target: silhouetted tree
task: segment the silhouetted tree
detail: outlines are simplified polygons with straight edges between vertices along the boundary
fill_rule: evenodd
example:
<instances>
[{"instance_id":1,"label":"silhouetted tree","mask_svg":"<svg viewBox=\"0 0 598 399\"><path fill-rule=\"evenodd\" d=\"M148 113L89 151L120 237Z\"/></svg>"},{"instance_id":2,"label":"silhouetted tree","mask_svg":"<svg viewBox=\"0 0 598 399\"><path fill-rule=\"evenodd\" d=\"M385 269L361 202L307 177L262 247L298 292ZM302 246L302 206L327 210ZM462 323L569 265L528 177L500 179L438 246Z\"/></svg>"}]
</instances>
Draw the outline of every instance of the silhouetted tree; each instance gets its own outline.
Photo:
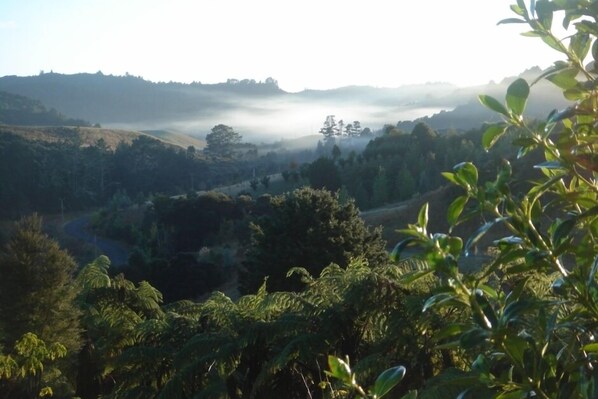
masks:
<instances>
[{"instance_id":1,"label":"silhouetted tree","mask_svg":"<svg viewBox=\"0 0 598 399\"><path fill-rule=\"evenodd\" d=\"M212 154L222 156L229 156L233 154L234 145L241 143L242 136L235 132L232 127L221 124L212 127L211 132L206 137L206 145L205 151Z\"/></svg>"}]
</instances>

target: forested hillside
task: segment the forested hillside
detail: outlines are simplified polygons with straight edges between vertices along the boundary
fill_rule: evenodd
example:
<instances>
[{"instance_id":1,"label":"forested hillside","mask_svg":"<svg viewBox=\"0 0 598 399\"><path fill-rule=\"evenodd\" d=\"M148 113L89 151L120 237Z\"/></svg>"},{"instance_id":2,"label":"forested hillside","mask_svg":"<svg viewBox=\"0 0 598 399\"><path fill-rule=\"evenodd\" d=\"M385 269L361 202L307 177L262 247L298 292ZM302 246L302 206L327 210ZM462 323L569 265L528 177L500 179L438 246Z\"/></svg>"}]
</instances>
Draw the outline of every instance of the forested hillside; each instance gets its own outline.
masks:
<instances>
[{"instance_id":1,"label":"forested hillside","mask_svg":"<svg viewBox=\"0 0 598 399\"><path fill-rule=\"evenodd\" d=\"M74 119L66 117L53 108L48 110L40 101L36 101L26 97L9 93L0 90L0 124L11 125L55 126L91 126L90 122L80 119Z\"/></svg>"},{"instance_id":2,"label":"forested hillside","mask_svg":"<svg viewBox=\"0 0 598 399\"><path fill-rule=\"evenodd\" d=\"M354 129L337 129L331 115L321 130L323 140L312 154L260 152L229 125L216 124L207 135L205 149L173 147L143 134L110 148L103 139L83 146L77 128L52 128L44 141L6 132L0 135L0 213L17 221L0 239L0 398L32 399L42 397L70 398L349 399L566 399L598 398L598 45L598 1L572 0L519 1L510 7L514 16L499 23L528 26L526 36L557 51L561 59L539 77L553 84L572 105L549 107L541 118L527 114L536 85L523 78L511 79L503 94L479 93L478 102L498 118L468 131L443 134L421 120L410 129L389 124L361 150L354 147ZM132 246L128 264L116 270L105 255L80 264L44 231L43 218L31 211L54 212L66 209L91 209L94 232L116 237ZM388 252L380 228L366 226L359 210L396 201L422 204L398 230L399 239ZM248 189L231 196L215 191L197 190L249 180ZM560 40L552 28L557 22L571 31Z\"/></svg>"}]
</instances>

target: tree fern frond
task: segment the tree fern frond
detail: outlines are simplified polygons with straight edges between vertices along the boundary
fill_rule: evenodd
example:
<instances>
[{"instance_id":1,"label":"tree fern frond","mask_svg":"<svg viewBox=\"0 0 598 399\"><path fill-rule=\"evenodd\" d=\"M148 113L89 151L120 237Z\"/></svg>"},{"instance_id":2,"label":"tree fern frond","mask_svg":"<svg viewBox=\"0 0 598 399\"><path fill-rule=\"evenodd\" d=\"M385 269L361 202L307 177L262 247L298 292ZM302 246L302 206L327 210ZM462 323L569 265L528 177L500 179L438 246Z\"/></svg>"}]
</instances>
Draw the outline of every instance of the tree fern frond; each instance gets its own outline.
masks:
<instances>
[{"instance_id":1,"label":"tree fern frond","mask_svg":"<svg viewBox=\"0 0 598 399\"><path fill-rule=\"evenodd\" d=\"M102 255L98 258L81 269L77 277L78 284L86 291L97 288L105 288L111 286L111 280L108 274L108 269L110 265L110 261L107 257Z\"/></svg>"},{"instance_id":2,"label":"tree fern frond","mask_svg":"<svg viewBox=\"0 0 598 399\"><path fill-rule=\"evenodd\" d=\"M150 284L146 281L141 281L138 286L136 290L141 305L144 310L153 311L161 311L160 306L163 301L163 297L160 291L155 288Z\"/></svg>"}]
</instances>

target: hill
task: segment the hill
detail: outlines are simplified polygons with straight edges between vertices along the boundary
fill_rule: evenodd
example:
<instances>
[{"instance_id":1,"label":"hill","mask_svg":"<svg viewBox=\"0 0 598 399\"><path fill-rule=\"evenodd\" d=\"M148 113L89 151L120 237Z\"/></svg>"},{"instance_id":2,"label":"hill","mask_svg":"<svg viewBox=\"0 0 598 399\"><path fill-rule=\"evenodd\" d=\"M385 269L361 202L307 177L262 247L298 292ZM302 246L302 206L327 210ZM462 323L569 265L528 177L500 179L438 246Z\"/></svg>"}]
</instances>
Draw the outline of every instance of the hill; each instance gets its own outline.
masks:
<instances>
[{"instance_id":1,"label":"hill","mask_svg":"<svg viewBox=\"0 0 598 399\"><path fill-rule=\"evenodd\" d=\"M29 141L60 142L78 143L82 147L91 146L96 144L102 138L108 147L113 150L122 142L130 145L135 139L141 136L147 136L155 138L166 144L184 148L192 145L199 149L204 147L205 143L201 140L170 132L165 132L161 134L149 132L142 132L126 130L89 127L70 127L62 126L58 127L48 126L18 126L0 125L0 134L12 134L23 138Z\"/></svg>"},{"instance_id":2,"label":"hill","mask_svg":"<svg viewBox=\"0 0 598 399\"><path fill-rule=\"evenodd\" d=\"M504 78L500 83L490 83L486 85L459 89L452 94L462 101L451 110L443 110L432 115L422 117L412 120L402 120L397 123L398 128L405 131L411 131L417 123L424 122L434 129L443 132L451 129L464 131L477 128L484 122L491 122L500 121L500 116L480 105L477 97L481 94L490 95L500 100L504 97L508 87L517 77ZM541 80L536 84L531 92L526 111L528 117L544 118L555 107L561 109L568 106L572 103L565 99L557 87L545 80ZM519 76L532 83L543 71L536 67L527 70Z\"/></svg>"},{"instance_id":3,"label":"hill","mask_svg":"<svg viewBox=\"0 0 598 399\"><path fill-rule=\"evenodd\" d=\"M0 91L0 124L17 125L34 125L57 126L91 126L90 122L80 119L75 119L69 118L63 115L54 108L48 109L39 101L23 96Z\"/></svg>"},{"instance_id":4,"label":"hill","mask_svg":"<svg viewBox=\"0 0 598 399\"><path fill-rule=\"evenodd\" d=\"M328 90L307 90L297 93L289 93L281 90L273 78L260 83L252 80L230 80L225 83L214 84L162 82L156 83L132 76L109 76L99 73L93 74L80 74L68 75L49 73L26 77L8 76L0 78L0 90L23 96L28 96L62 112L99 123L106 127L143 131L175 131L202 137L214 126L221 123L231 126L249 142L270 142L317 134L327 115L335 115L337 120L360 121L362 126L377 130L386 124L395 124L400 120L399 127L408 131L422 118L435 129L467 130L493 118L477 101L477 95L481 93L502 96L513 76L498 83L462 88L446 83L431 83L389 88L351 86ZM563 104L562 96L546 82L537 85L529 105L530 114L546 115L554 104ZM533 68L521 74L531 81L541 72L538 68Z\"/></svg>"}]
</instances>

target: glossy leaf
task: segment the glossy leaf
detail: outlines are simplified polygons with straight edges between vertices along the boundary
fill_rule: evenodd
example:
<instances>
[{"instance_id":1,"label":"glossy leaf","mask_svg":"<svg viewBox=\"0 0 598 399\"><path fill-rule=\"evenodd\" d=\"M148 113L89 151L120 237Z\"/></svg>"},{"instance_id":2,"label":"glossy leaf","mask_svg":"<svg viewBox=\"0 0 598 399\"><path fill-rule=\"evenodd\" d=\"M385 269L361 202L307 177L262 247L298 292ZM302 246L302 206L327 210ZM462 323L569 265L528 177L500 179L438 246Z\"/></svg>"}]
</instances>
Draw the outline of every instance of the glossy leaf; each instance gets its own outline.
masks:
<instances>
[{"instance_id":1,"label":"glossy leaf","mask_svg":"<svg viewBox=\"0 0 598 399\"><path fill-rule=\"evenodd\" d=\"M455 165L453 169L456 175L456 178L458 181L461 180L470 186L477 186L478 178L478 172L476 167L470 162L463 162Z\"/></svg>"},{"instance_id":2,"label":"glossy leaf","mask_svg":"<svg viewBox=\"0 0 598 399\"><path fill-rule=\"evenodd\" d=\"M428 210L429 206L426 202L420 209L418 215L418 224L419 226L424 228L427 226L428 220Z\"/></svg>"},{"instance_id":3,"label":"glossy leaf","mask_svg":"<svg viewBox=\"0 0 598 399\"><path fill-rule=\"evenodd\" d=\"M334 356L330 355L328 357L329 372L327 374L344 382L350 384L352 383L352 379L351 370L349 364L343 360Z\"/></svg>"},{"instance_id":4,"label":"glossy leaf","mask_svg":"<svg viewBox=\"0 0 598 399\"><path fill-rule=\"evenodd\" d=\"M480 326L487 329L493 329L497 324L497 317L495 312L487 298L485 296L482 290L476 289L472 298L471 299L472 303L474 300L477 305L482 313L480 314L474 313L474 320L478 315L479 317L477 321Z\"/></svg>"},{"instance_id":5,"label":"glossy leaf","mask_svg":"<svg viewBox=\"0 0 598 399\"><path fill-rule=\"evenodd\" d=\"M442 172L441 175L454 184L459 185L460 185L456 178L455 179L455 174L450 172Z\"/></svg>"},{"instance_id":6,"label":"glossy leaf","mask_svg":"<svg viewBox=\"0 0 598 399\"><path fill-rule=\"evenodd\" d=\"M485 234L488 230L496 224L502 222L507 219L505 217L501 217L485 223L472 234L466 243L465 248L466 256L468 256L471 249Z\"/></svg>"},{"instance_id":7,"label":"glossy leaf","mask_svg":"<svg viewBox=\"0 0 598 399\"><path fill-rule=\"evenodd\" d=\"M458 196L449 206L447 212L447 220L450 226L452 226L456 223L464 208L468 200L468 196Z\"/></svg>"},{"instance_id":8,"label":"glossy leaf","mask_svg":"<svg viewBox=\"0 0 598 399\"><path fill-rule=\"evenodd\" d=\"M399 242L394 248L390 255L390 259L395 262L398 262L403 251L406 248L417 243L418 239L414 237L409 237Z\"/></svg>"},{"instance_id":9,"label":"glossy leaf","mask_svg":"<svg viewBox=\"0 0 598 399\"><path fill-rule=\"evenodd\" d=\"M487 152L496 142L505 132L508 127L504 124L493 124L488 127L485 131L482 137L482 143L483 147Z\"/></svg>"},{"instance_id":10,"label":"glossy leaf","mask_svg":"<svg viewBox=\"0 0 598 399\"><path fill-rule=\"evenodd\" d=\"M427 299L422 309L422 312L425 312L431 308L437 305L451 300L455 298L455 295L451 293L439 293Z\"/></svg>"},{"instance_id":11,"label":"glossy leaf","mask_svg":"<svg viewBox=\"0 0 598 399\"><path fill-rule=\"evenodd\" d=\"M583 348L583 350L587 352L591 352L595 353L598 352L598 343L592 343L590 344L586 344Z\"/></svg>"},{"instance_id":12,"label":"glossy leaf","mask_svg":"<svg viewBox=\"0 0 598 399\"><path fill-rule=\"evenodd\" d=\"M490 109L503 115L509 117L509 114L507 110L504 105L499 102L499 101L492 97L487 95L480 95L479 97L479 101L485 106Z\"/></svg>"},{"instance_id":13,"label":"glossy leaf","mask_svg":"<svg viewBox=\"0 0 598 399\"><path fill-rule=\"evenodd\" d=\"M518 116L522 115L524 111L528 96L529 96L530 90L528 83L523 78L519 78L509 85L507 90L506 101L507 106L512 113Z\"/></svg>"},{"instance_id":14,"label":"glossy leaf","mask_svg":"<svg viewBox=\"0 0 598 399\"><path fill-rule=\"evenodd\" d=\"M405 367L401 366L397 366L386 370L379 375L374 384L374 386L371 392L374 396L375 394L377 398L383 397L403 379L406 373Z\"/></svg>"}]
</instances>

